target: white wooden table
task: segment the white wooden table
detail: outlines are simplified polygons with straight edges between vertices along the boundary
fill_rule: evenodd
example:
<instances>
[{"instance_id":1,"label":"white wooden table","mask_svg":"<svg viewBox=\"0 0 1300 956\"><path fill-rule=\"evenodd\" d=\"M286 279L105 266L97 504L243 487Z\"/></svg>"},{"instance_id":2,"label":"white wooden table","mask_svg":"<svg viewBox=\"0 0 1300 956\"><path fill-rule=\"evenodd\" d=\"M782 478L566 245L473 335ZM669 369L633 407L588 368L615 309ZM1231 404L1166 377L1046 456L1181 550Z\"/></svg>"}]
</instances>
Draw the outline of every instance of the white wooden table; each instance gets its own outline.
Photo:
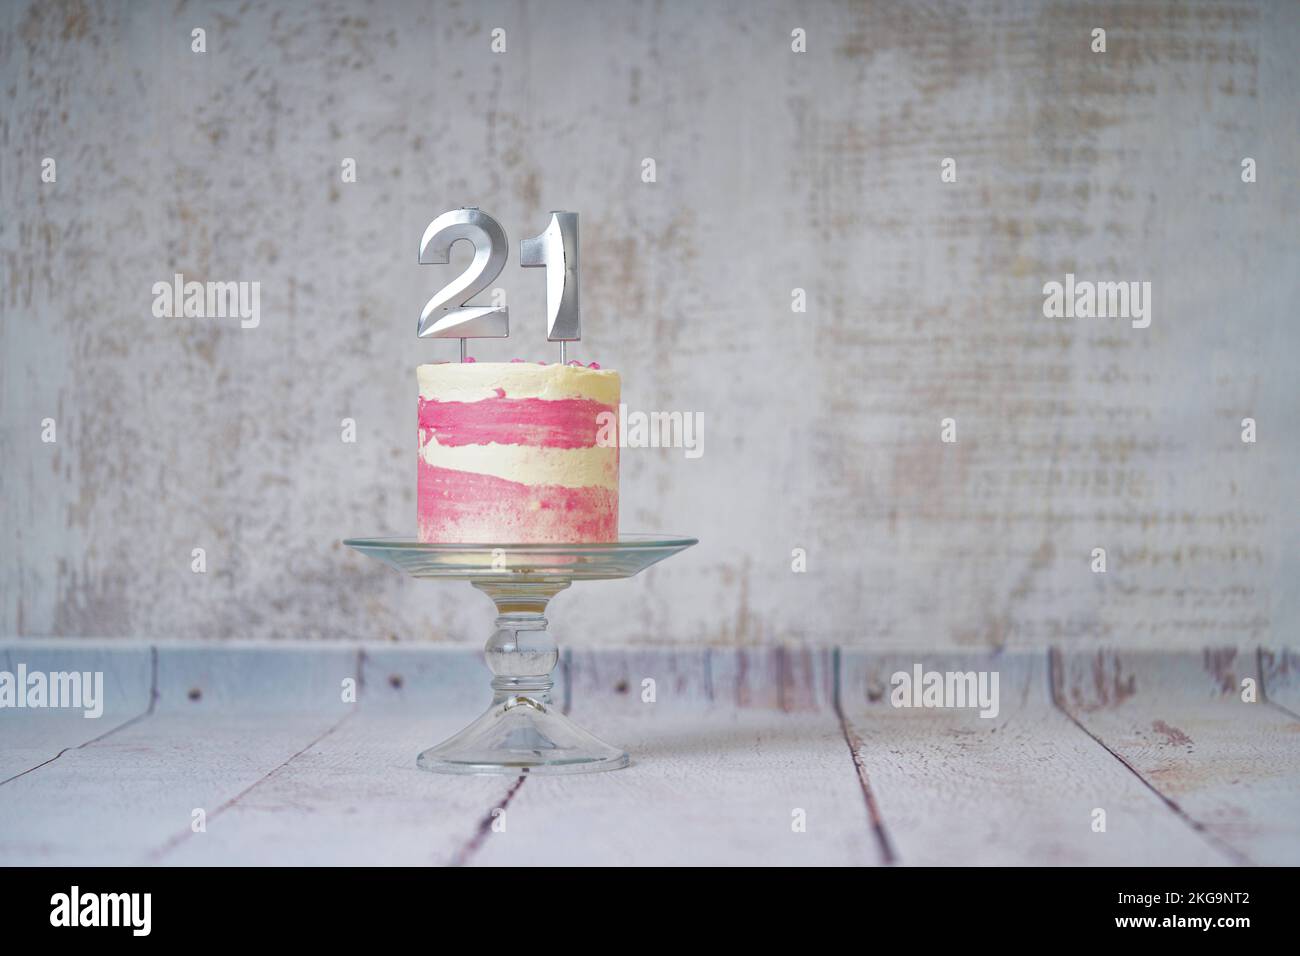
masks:
<instances>
[{"instance_id":1,"label":"white wooden table","mask_svg":"<svg viewBox=\"0 0 1300 956\"><path fill-rule=\"evenodd\" d=\"M0 710L0 864L976 864L1300 864L1300 655L1250 648L1179 655L1119 652L910 655L810 649L728 650L668 649L576 650L563 657L556 698L591 731L630 750L634 764L624 771L553 778L446 777L416 770L416 753L460 728L487 704L487 676L477 650L462 647L16 643L0 644L0 670L103 670L107 700L100 720L69 710ZM992 720L972 712L891 707L889 677L917 662L932 670L998 670L1001 712ZM358 701L342 702L341 683L358 677ZM1247 677L1261 690L1254 704L1240 698ZM656 681L656 702L642 702L643 679ZM192 827L195 809L204 810L206 830ZM1105 832L1094 831L1097 808L1105 811Z\"/></svg>"}]
</instances>

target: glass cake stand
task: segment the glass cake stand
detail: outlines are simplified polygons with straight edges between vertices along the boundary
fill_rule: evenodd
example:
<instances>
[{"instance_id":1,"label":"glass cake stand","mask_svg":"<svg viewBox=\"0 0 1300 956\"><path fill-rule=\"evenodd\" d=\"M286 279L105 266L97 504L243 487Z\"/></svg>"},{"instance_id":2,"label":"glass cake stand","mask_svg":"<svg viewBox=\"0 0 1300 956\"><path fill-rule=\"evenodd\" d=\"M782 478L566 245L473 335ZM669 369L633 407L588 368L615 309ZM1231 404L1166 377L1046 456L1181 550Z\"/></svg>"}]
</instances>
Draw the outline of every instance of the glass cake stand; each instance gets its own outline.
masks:
<instances>
[{"instance_id":1,"label":"glass cake stand","mask_svg":"<svg viewBox=\"0 0 1300 956\"><path fill-rule=\"evenodd\" d=\"M416 765L428 771L461 774L563 774L618 769L628 765L628 754L601 741L568 718L551 702L552 672L558 661L558 646L547 630L546 607L550 599L575 581L624 579L693 545L698 539L645 534L622 534L616 542L575 544L428 544L412 538L360 538L343 540L345 545L418 578L467 581L490 598L497 607L496 629L485 645L485 660L492 673L493 702L486 712L454 736L419 755Z\"/></svg>"}]
</instances>

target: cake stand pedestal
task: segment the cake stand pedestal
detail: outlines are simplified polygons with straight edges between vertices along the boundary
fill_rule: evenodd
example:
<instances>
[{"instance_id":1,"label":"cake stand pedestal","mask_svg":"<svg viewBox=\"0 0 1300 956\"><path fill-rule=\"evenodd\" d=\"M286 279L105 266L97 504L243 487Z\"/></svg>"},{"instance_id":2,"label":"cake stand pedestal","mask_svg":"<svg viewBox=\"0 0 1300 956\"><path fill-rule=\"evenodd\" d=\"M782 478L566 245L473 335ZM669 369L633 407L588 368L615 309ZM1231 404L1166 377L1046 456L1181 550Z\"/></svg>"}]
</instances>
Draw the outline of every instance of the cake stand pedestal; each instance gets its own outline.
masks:
<instances>
[{"instance_id":1,"label":"cake stand pedestal","mask_svg":"<svg viewBox=\"0 0 1300 956\"><path fill-rule=\"evenodd\" d=\"M575 581L624 579L696 543L697 539L627 533L614 542L575 544L436 544L409 538L346 539L343 544L418 578L465 580L488 596L497 607L496 629L485 645L485 660L492 673L493 702L486 712L454 736L418 755L417 766L433 772L463 774L563 774L618 769L628 765L628 755L579 727L551 703L552 672L559 660L558 646L548 631L545 610L550 599Z\"/></svg>"}]
</instances>

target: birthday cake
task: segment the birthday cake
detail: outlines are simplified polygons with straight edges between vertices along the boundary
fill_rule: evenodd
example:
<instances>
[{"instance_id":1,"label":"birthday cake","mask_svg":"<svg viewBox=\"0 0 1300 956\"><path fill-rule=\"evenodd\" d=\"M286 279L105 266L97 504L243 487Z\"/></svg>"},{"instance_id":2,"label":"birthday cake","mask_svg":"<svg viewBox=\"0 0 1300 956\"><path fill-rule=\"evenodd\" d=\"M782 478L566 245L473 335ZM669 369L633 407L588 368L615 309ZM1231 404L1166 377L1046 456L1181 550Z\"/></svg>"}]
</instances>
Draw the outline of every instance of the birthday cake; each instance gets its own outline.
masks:
<instances>
[{"instance_id":1,"label":"birthday cake","mask_svg":"<svg viewBox=\"0 0 1300 956\"><path fill-rule=\"evenodd\" d=\"M618 442L603 440L612 430L605 423L616 420L620 398L619 373L592 366L478 362L425 364L417 368L419 443L417 506L419 540L442 543L571 543L615 541L618 535Z\"/></svg>"}]
</instances>

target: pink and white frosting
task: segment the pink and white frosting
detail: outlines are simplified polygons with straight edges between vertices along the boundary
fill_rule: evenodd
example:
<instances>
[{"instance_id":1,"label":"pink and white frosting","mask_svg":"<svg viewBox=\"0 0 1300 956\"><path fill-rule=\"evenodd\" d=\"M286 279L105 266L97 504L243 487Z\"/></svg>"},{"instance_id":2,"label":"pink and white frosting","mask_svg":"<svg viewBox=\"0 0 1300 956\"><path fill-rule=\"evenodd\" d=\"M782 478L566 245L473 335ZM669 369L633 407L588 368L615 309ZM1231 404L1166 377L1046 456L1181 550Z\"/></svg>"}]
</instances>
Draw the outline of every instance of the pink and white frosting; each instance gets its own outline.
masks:
<instances>
[{"instance_id":1,"label":"pink and white frosting","mask_svg":"<svg viewBox=\"0 0 1300 956\"><path fill-rule=\"evenodd\" d=\"M617 540L618 532L618 446L597 444L604 411L616 417L620 398L620 380L617 372L571 365L474 362L419 366L419 446L417 512L420 541L446 543L579 543Z\"/></svg>"}]
</instances>

